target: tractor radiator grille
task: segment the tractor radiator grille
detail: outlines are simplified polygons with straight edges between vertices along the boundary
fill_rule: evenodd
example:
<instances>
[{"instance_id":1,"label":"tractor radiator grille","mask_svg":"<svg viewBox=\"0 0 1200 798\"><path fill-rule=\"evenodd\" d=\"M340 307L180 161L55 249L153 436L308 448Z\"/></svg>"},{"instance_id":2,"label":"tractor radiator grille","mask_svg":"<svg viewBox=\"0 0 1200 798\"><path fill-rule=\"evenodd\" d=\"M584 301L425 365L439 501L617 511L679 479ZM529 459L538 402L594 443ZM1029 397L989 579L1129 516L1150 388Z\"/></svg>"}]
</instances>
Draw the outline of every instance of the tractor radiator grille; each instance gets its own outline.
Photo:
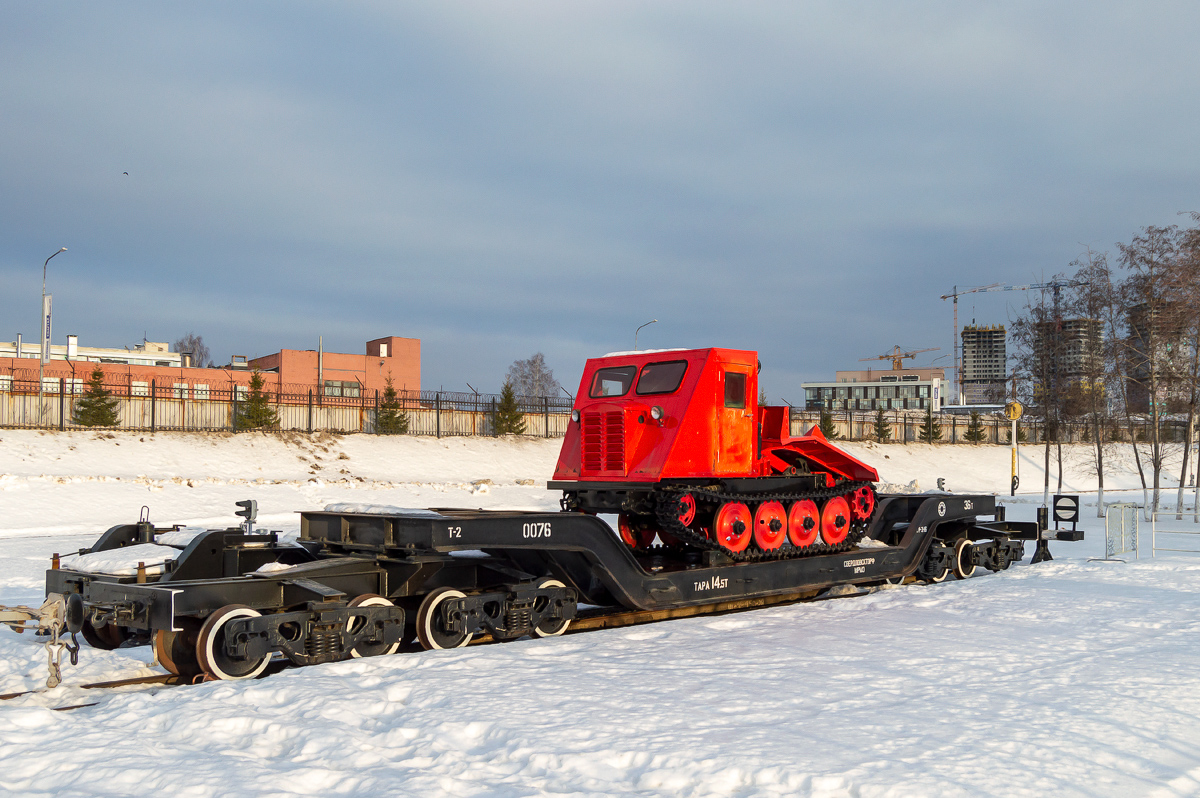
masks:
<instances>
[{"instance_id":1,"label":"tractor radiator grille","mask_svg":"<svg viewBox=\"0 0 1200 798\"><path fill-rule=\"evenodd\" d=\"M581 419L582 429L582 462L584 472L612 472L624 475L625 467L624 428L624 411L610 411L585 413Z\"/></svg>"}]
</instances>

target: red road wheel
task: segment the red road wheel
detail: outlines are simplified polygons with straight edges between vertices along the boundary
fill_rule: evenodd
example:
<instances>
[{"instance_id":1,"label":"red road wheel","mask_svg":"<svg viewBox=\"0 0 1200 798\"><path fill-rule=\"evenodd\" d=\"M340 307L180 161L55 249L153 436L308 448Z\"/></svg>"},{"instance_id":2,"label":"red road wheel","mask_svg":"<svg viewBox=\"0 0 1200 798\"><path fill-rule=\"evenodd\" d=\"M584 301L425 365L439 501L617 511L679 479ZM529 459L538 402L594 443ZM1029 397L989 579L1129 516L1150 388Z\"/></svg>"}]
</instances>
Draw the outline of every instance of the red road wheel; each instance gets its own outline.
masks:
<instances>
[{"instance_id":1,"label":"red road wheel","mask_svg":"<svg viewBox=\"0 0 1200 798\"><path fill-rule=\"evenodd\" d=\"M677 519L682 526L690 526L695 518L696 512L696 503L694 497L689 493L685 493L678 501L677 507L678 511Z\"/></svg>"},{"instance_id":2,"label":"red road wheel","mask_svg":"<svg viewBox=\"0 0 1200 798\"><path fill-rule=\"evenodd\" d=\"M747 506L740 502L725 503L719 508L714 525L714 531L718 544L729 551L737 553L744 551L748 547L752 533L752 516Z\"/></svg>"},{"instance_id":3,"label":"red road wheel","mask_svg":"<svg viewBox=\"0 0 1200 798\"><path fill-rule=\"evenodd\" d=\"M811 545L816 541L819 530L819 515L817 506L814 501L806 499L794 502L789 510L787 527L789 539L794 546L803 548Z\"/></svg>"},{"instance_id":4,"label":"red road wheel","mask_svg":"<svg viewBox=\"0 0 1200 798\"><path fill-rule=\"evenodd\" d=\"M787 532L786 514L782 504L776 501L763 502L756 510L754 516L753 539L762 551L772 551L782 546Z\"/></svg>"},{"instance_id":5,"label":"red road wheel","mask_svg":"<svg viewBox=\"0 0 1200 798\"><path fill-rule=\"evenodd\" d=\"M854 521L862 521L870 518L875 507L876 501L875 493L872 487L868 485L864 485L855 491L850 497L850 508Z\"/></svg>"},{"instance_id":6,"label":"red road wheel","mask_svg":"<svg viewBox=\"0 0 1200 798\"><path fill-rule=\"evenodd\" d=\"M828 500L822 508L820 530L824 542L830 545L837 545L844 541L848 535L850 523L850 508L846 498L838 496Z\"/></svg>"},{"instance_id":7,"label":"red road wheel","mask_svg":"<svg viewBox=\"0 0 1200 798\"><path fill-rule=\"evenodd\" d=\"M618 515L618 533L623 542L632 547L637 547L638 543L637 534L631 523L629 518L624 512Z\"/></svg>"},{"instance_id":8,"label":"red road wheel","mask_svg":"<svg viewBox=\"0 0 1200 798\"><path fill-rule=\"evenodd\" d=\"M623 542L635 549L646 549L652 547L657 532L651 528L647 528L644 524L635 522L629 515L622 513L618 517L618 532Z\"/></svg>"}]
</instances>

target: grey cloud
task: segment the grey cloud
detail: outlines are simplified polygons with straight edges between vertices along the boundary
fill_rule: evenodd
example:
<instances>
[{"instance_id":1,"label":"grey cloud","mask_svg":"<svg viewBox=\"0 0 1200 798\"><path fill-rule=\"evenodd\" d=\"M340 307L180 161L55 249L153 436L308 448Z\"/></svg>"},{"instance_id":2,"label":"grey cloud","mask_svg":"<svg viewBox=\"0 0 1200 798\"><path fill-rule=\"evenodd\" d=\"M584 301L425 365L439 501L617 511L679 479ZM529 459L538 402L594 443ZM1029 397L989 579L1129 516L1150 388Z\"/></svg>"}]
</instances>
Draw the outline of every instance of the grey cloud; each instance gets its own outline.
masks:
<instances>
[{"instance_id":1,"label":"grey cloud","mask_svg":"<svg viewBox=\"0 0 1200 798\"><path fill-rule=\"evenodd\" d=\"M1105 249L1147 223L1170 223L1196 203L1195 9L1192 5L1040 4L385 3L336 6L289 4L42 6L8 3L0 59L0 241L0 338L36 329L37 263L60 245L72 249L51 265L57 329L116 344L200 331L220 356L316 346L358 351L367 338L393 333L423 338L426 384L495 389L510 362L540 349L572 392L584 357L630 346L634 327L655 316L661 323L642 332L646 346L730 345L761 350L769 395L800 401L799 381L821 377L896 344L950 348L950 306L937 298L953 286L1024 280L1063 269L1086 243ZM1004 321L1012 294L976 298L980 321Z\"/></svg>"}]
</instances>

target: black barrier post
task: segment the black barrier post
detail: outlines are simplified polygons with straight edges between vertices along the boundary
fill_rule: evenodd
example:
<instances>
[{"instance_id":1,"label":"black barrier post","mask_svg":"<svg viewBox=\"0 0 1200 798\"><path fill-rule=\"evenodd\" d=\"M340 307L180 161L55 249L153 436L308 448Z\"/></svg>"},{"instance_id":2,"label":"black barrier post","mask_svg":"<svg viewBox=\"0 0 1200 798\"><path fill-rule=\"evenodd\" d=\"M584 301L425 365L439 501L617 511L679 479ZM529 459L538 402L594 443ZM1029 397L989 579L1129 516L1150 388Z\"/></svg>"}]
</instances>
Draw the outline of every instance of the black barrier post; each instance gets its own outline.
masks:
<instances>
[{"instance_id":1,"label":"black barrier post","mask_svg":"<svg viewBox=\"0 0 1200 798\"><path fill-rule=\"evenodd\" d=\"M308 389L308 416L307 431L311 434L313 430L313 393L312 389Z\"/></svg>"},{"instance_id":2,"label":"black barrier post","mask_svg":"<svg viewBox=\"0 0 1200 798\"><path fill-rule=\"evenodd\" d=\"M60 431L65 430L65 404L66 400L65 393L65 378L60 378L60 414L59 425Z\"/></svg>"},{"instance_id":3,"label":"black barrier post","mask_svg":"<svg viewBox=\"0 0 1200 798\"><path fill-rule=\"evenodd\" d=\"M1053 560L1048 547L1048 541L1045 536L1047 531L1049 516L1049 512L1047 507L1039 507L1036 514L1038 531L1038 537L1034 554L1031 560L1031 564L1036 564L1041 562Z\"/></svg>"},{"instance_id":4,"label":"black barrier post","mask_svg":"<svg viewBox=\"0 0 1200 798\"><path fill-rule=\"evenodd\" d=\"M156 432L156 380L152 379L150 388L151 392L151 431L152 433Z\"/></svg>"},{"instance_id":5,"label":"black barrier post","mask_svg":"<svg viewBox=\"0 0 1200 798\"><path fill-rule=\"evenodd\" d=\"M379 392L377 388L375 391L375 433L380 434L379 414L380 410Z\"/></svg>"},{"instance_id":6,"label":"black barrier post","mask_svg":"<svg viewBox=\"0 0 1200 798\"><path fill-rule=\"evenodd\" d=\"M543 397L544 435L544 437L549 438L550 434L548 416L548 397Z\"/></svg>"},{"instance_id":7,"label":"black barrier post","mask_svg":"<svg viewBox=\"0 0 1200 798\"><path fill-rule=\"evenodd\" d=\"M492 397L491 402L491 412L492 434L493 438L497 436L496 427L496 404L495 399L496 398Z\"/></svg>"},{"instance_id":8,"label":"black barrier post","mask_svg":"<svg viewBox=\"0 0 1200 798\"><path fill-rule=\"evenodd\" d=\"M440 414L441 410L440 392L435 394L436 435L439 440L441 436L441 418Z\"/></svg>"}]
</instances>

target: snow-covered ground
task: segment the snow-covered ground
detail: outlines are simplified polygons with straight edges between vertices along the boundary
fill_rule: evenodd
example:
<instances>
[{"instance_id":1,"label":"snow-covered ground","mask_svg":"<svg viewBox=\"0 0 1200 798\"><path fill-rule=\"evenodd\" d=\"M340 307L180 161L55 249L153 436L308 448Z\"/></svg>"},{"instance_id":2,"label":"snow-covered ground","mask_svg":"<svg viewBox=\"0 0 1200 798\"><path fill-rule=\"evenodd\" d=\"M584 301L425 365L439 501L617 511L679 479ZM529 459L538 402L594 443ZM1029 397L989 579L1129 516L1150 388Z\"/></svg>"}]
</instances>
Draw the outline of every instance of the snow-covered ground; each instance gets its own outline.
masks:
<instances>
[{"instance_id":1,"label":"snow-covered ground","mask_svg":"<svg viewBox=\"0 0 1200 798\"><path fill-rule=\"evenodd\" d=\"M97 692L70 685L153 672L148 649L85 650L61 688L0 703L0 793L16 795L582 795L586 794L888 796L941 795L1200 795L1200 555L1110 563L1087 561L1103 553L1103 528L1083 447L1067 449L1063 491L1084 493L1086 542L1052 545L1056 561L936 586L904 586L863 597L451 651L406 654L286 671L255 682ZM234 500L258 498L262 525L294 533L299 511L341 501L397 505L554 509L558 498L543 487L557 456L559 441L308 436L55 433L0 430L0 603L38 603L50 555L88 546L105 527L135 519L144 505L157 523L233 524ZM889 483L931 489L942 476L952 491L998 492L1014 518L1030 519L1041 499L1040 449L1022 447L1022 493L1008 499L1009 451L999 447L846 444ZM45 652L36 638L0 630L0 693L38 687L45 679ZM1140 483L1118 452L1105 500L1141 501ZM93 702L98 705L66 713L49 708Z\"/></svg>"}]
</instances>

